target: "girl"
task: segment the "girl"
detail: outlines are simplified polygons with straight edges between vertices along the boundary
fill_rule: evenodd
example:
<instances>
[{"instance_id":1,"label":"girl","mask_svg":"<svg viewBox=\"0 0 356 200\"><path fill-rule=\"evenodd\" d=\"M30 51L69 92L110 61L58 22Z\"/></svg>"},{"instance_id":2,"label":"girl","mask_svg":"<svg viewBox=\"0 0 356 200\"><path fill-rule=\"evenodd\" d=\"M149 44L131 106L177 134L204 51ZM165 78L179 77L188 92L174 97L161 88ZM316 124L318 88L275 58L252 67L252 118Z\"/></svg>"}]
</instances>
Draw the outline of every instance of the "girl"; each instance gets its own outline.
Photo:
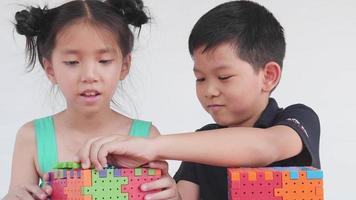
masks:
<instances>
[{"instance_id":1,"label":"girl","mask_svg":"<svg viewBox=\"0 0 356 200\"><path fill-rule=\"evenodd\" d=\"M111 109L110 104L118 83L126 77L129 72L131 63L131 53L134 42L134 36L128 25L139 27L148 22L148 17L143 10L144 6L142 0L108 0L104 2L97 0L74 0L52 9L32 7L16 13L16 29L19 34L26 36L26 49L29 56L29 66L32 71L37 57L47 76L53 85L58 85L66 100L66 109L52 116L34 120L22 126L17 135L13 157L11 181L9 191L4 199L24 199L28 200L37 199L46 199L51 193L51 188L47 186L40 188L37 182L58 162L77 160L76 156L80 148L85 142L94 138L109 137L114 134L128 136L148 136L153 137L159 135L158 130L148 122L131 119ZM165 173L161 179L153 183L157 188L166 190L153 194L146 195L146 199L177 199L177 190L174 182L167 172L167 165L161 162L150 163L149 167L161 167ZM143 189L148 190L143 184Z\"/></svg>"}]
</instances>

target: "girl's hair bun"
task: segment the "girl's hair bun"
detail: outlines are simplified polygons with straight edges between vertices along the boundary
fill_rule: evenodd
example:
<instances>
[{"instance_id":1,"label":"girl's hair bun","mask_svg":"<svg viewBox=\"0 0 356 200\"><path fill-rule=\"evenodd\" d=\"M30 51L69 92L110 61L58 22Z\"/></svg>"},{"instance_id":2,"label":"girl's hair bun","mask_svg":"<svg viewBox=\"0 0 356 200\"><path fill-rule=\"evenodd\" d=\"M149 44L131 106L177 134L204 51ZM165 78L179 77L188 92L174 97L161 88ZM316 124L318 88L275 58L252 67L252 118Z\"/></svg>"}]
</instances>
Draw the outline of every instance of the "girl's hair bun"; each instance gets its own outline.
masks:
<instances>
[{"instance_id":1,"label":"girl's hair bun","mask_svg":"<svg viewBox=\"0 0 356 200\"><path fill-rule=\"evenodd\" d=\"M42 9L38 7L31 7L18 12L15 15L16 25L15 23L16 31L21 35L23 35L28 37L32 37L37 36L39 35L42 24L44 17L44 9Z\"/></svg>"},{"instance_id":2,"label":"girl's hair bun","mask_svg":"<svg viewBox=\"0 0 356 200\"><path fill-rule=\"evenodd\" d=\"M117 10L120 15L125 19L127 23L132 25L136 27L140 27L148 22L149 18L145 12L144 9L144 5L142 1L143 0L106 0L106 4L107 3L112 6L115 10Z\"/></svg>"}]
</instances>

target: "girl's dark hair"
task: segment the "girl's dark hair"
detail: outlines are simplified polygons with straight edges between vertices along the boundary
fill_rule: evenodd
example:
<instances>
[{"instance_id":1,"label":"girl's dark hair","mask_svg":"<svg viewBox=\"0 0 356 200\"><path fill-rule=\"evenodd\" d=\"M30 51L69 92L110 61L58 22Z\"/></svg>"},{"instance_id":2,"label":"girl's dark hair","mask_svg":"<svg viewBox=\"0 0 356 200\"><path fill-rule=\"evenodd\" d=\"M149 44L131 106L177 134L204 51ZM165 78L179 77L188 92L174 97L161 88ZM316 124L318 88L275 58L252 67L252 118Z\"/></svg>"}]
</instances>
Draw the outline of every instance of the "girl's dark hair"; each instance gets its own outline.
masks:
<instances>
[{"instance_id":1,"label":"girl's dark hair","mask_svg":"<svg viewBox=\"0 0 356 200\"><path fill-rule=\"evenodd\" d=\"M271 12L270 12L264 7L254 2L248 1L233 1L224 3L214 8L201 17L195 25L189 37L189 49L191 56L197 48L204 47L204 51L212 49L223 43L230 43L236 50L236 52L239 57L252 65L257 72L259 68L263 68L265 64L271 61L277 62L282 69L286 46L283 28Z\"/></svg>"},{"instance_id":2,"label":"girl's dark hair","mask_svg":"<svg viewBox=\"0 0 356 200\"><path fill-rule=\"evenodd\" d=\"M36 7L30 7L16 13L15 18L15 25L17 33L26 36L26 51L28 59L28 63L29 71L33 70L37 57L43 68L43 58L50 58L50 57L55 46L56 36L63 28L76 22L76 20L83 19L87 20L94 25L105 28L115 35L119 46L124 56L128 55L132 51L134 43L134 36L128 25L139 28L144 24L148 22L149 18L145 12L145 8L143 4L142 0L108 0L104 1L94 0L74 0L52 9Z\"/></svg>"}]
</instances>

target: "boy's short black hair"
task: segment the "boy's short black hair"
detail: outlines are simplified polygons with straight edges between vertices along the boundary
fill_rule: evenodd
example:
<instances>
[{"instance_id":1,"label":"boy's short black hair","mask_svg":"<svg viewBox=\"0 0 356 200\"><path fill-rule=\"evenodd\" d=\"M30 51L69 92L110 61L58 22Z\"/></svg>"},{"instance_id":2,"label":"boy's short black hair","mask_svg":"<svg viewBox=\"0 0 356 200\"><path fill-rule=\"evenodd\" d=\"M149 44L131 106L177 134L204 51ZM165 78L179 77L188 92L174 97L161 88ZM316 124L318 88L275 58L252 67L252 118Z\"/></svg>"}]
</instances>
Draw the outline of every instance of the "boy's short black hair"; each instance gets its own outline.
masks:
<instances>
[{"instance_id":1,"label":"boy's short black hair","mask_svg":"<svg viewBox=\"0 0 356 200\"><path fill-rule=\"evenodd\" d=\"M201 17L195 25L189 37L189 49L191 56L197 48L205 46L204 52L212 49L223 43L231 43L236 50L237 55L243 60L251 64L254 68L257 71L265 66L268 62L273 61L279 64L282 69L286 46L283 28L271 12L270 12L264 7L254 2L248 1L232 1L230 2L224 3L214 8Z\"/></svg>"}]
</instances>

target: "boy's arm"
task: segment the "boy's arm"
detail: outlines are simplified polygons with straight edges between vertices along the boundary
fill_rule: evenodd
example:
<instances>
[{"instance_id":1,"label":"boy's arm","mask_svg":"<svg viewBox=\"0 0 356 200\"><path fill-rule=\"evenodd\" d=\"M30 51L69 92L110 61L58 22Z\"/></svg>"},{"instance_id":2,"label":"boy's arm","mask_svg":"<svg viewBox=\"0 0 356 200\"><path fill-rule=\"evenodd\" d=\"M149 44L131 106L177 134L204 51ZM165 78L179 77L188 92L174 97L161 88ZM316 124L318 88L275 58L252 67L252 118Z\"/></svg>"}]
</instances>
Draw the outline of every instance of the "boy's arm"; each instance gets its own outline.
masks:
<instances>
[{"instance_id":1,"label":"boy's arm","mask_svg":"<svg viewBox=\"0 0 356 200\"><path fill-rule=\"evenodd\" d=\"M108 154L139 158L146 162L162 159L173 160L179 160L225 167L244 166L265 166L271 163L293 157L297 155L302 157L305 161L301 164L319 166L319 148L320 126L318 117L313 110L303 105L298 104L287 108L274 119L275 126L268 128L234 127L222 129L218 129L181 134L170 134L154 137L148 139L140 138L130 138L126 140L118 140L105 144L99 143L100 149L92 155L96 162L104 165L107 163L106 158ZM80 157L83 162L89 156L85 154Z\"/></svg>"},{"instance_id":2,"label":"boy's arm","mask_svg":"<svg viewBox=\"0 0 356 200\"><path fill-rule=\"evenodd\" d=\"M212 165L223 166L265 166L276 161L292 157L300 153L303 147L301 139L294 129L283 125L277 125L267 129L241 127L220 129L181 134L166 135L154 138L151 142L156 159L168 159L181 160Z\"/></svg>"},{"instance_id":3,"label":"boy's arm","mask_svg":"<svg viewBox=\"0 0 356 200\"><path fill-rule=\"evenodd\" d=\"M301 152L303 145L300 137L296 131L288 126L284 125L278 125L265 129L259 128L239 127L202 131L190 133L172 134L151 137L147 139L143 138L114 139L113 141L103 143L99 141L89 145L80 153L80 159L82 163L87 163L86 160L90 159L95 166L105 166L107 162L106 156L112 155L118 158L110 161L113 162L122 162L122 159L117 159L123 156L134 159L139 159L141 163L145 163L156 160L179 160L191 162L225 167L242 166L265 166L274 162L295 156ZM124 166L129 167L138 164L135 162L128 162ZM90 152L90 146L101 146L95 151Z\"/></svg>"}]
</instances>

